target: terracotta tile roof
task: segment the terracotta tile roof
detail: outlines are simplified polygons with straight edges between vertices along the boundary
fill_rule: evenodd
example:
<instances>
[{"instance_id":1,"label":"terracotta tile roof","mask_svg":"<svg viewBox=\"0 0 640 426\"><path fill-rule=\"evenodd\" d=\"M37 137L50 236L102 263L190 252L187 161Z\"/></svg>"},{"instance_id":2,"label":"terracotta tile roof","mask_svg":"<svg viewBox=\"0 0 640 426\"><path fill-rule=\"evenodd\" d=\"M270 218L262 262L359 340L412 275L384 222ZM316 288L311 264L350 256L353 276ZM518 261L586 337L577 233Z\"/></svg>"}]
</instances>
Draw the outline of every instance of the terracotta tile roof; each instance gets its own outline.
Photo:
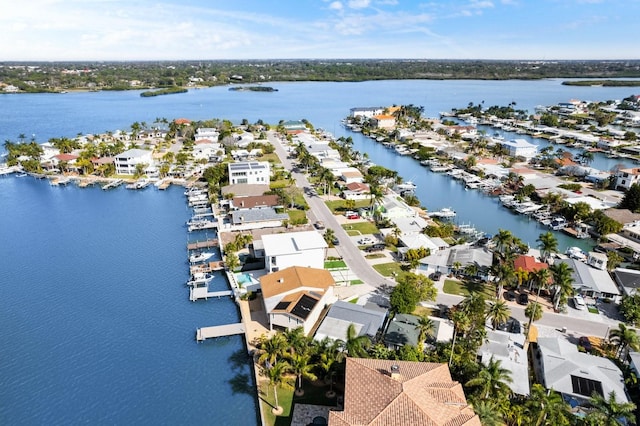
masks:
<instances>
[{"instance_id":1,"label":"terracotta tile roof","mask_svg":"<svg viewBox=\"0 0 640 426\"><path fill-rule=\"evenodd\" d=\"M470 426L480 426L480 421L466 401L462 387L459 383L452 381L449 370L446 364L385 360L347 358L344 411L330 411L329 425L373 425L378 426L389 425ZM392 365L398 365L398 374L393 378L390 373Z\"/></svg>"},{"instance_id":2,"label":"terracotta tile roof","mask_svg":"<svg viewBox=\"0 0 640 426\"><path fill-rule=\"evenodd\" d=\"M177 124L191 124L191 120L184 118L178 118L173 121Z\"/></svg>"},{"instance_id":3,"label":"terracotta tile roof","mask_svg":"<svg viewBox=\"0 0 640 426\"><path fill-rule=\"evenodd\" d=\"M362 183L357 182L354 182L347 184L346 187L348 190L353 191L365 192L370 190L369 185Z\"/></svg>"},{"instance_id":4,"label":"terracotta tile roof","mask_svg":"<svg viewBox=\"0 0 640 426\"><path fill-rule=\"evenodd\" d=\"M373 116L374 119L379 120L389 120L394 119L396 118L392 115L391 115L379 114L381 115L377 115Z\"/></svg>"},{"instance_id":5,"label":"terracotta tile roof","mask_svg":"<svg viewBox=\"0 0 640 426\"><path fill-rule=\"evenodd\" d=\"M307 291L300 291L285 296L271 312L285 312L295 316L305 321L308 315L307 311L300 312L300 306L303 302L307 304L309 308L313 309L322 296L321 294L317 294Z\"/></svg>"},{"instance_id":6,"label":"terracotta tile roof","mask_svg":"<svg viewBox=\"0 0 640 426\"><path fill-rule=\"evenodd\" d=\"M521 255L514 260L514 269L516 270L521 269L525 271L530 272L536 271L540 269L545 269L549 267L548 263L541 262L537 262L535 258L532 256Z\"/></svg>"},{"instance_id":7,"label":"terracotta tile roof","mask_svg":"<svg viewBox=\"0 0 640 426\"><path fill-rule=\"evenodd\" d=\"M294 266L262 276L260 280L263 297L266 299L274 296L278 294L287 293L298 288L305 287L309 287L316 288L324 292L331 286L335 285L335 281L329 271L315 268Z\"/></svg>"},{"instance_id":8,"label":"terracotta tile roof","mask_svg":"<svg viewBox=\"0 0 640 426\"><path fill-rule=\"evenodd\" d=\"M60 161L71 161L76 159L80 157L78 155L70 154L66 154L62 153L62 154L55 155L54 158L58 159Z\"/></svg>"}]
</instances>

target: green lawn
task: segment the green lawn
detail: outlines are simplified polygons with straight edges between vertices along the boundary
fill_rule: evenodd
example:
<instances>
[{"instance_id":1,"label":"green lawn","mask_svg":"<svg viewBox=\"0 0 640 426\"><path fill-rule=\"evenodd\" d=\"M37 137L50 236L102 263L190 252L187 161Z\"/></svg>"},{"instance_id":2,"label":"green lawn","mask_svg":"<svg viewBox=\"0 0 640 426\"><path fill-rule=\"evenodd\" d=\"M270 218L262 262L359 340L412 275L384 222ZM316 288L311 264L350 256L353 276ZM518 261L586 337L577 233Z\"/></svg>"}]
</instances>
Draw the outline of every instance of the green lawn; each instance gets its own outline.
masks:
<instances>
[{"instance_id":1,"label":"green lawn","mask_svg":"<svg viewBox=\"0 0 640 426\"><path fill-rule=\"evenodd\" d=\"M306 216L306 212L302 210L296 210L292 209L287 211L289 217L292 224L303 224L308 222L308 220Z\"/></svg>"},{"instance_id":2,"label":"green lawn","mask_svg":"<svg viewBox=\"0 0 640 426\"><path fill-rule=\"evenodd\" d=\"M340 199L342 200L334 200L326 201L325 203L330 210L331 210L332 214L339 214L349 209L346 204L346 200ZM355 207L351 210L356 210L360 208L367 208L371 205L369 200L355 200Z\"/></svg>"},{"instance_id":3,"label":"green lawn","mask_svg":"<svg viewBox=\"0 0 640 426\"><path fill-rule=\"evenodd\" d=\"M349 235L376 234L380 232L373 222L366 221L361 222L356 222L343 225L342 226Z\"/></svg>"},{"instance_id":4,"label":"green lawn","mask_svg":"<svg viewBox=\"0 0 640 426\"><path fill-rule=\"evenodd\" d=\"M272 409L275 405L273 386L269 386L267 381L262 381L259 392L259 397L264 415L265 421L267 425L290 425L291 419L294 391L293 387L289 388L279 387L277 388L278 394L278 403L284 410L281 416L276 416L272 413Z\"/></svg>"},{"instance_id":5,"label":"green lawn","mask_svg":"<svg viewBox=\"0 0 640 426\"><path fill-rule=\"evenodd\" d=\"M488 299L493 299L495 296L495 291L493 286L481 282L471 281L461 281L449 279L445 279L443 290L445 293L464 296L468 296L472 292L480 292Z\"/></svg>"},{"instance_id":6,"label":"green lawn","mask_svg":"<svg viewBox=\"0 0 640 426\"><path fill-rule=\"evenodd\" d=\"M334 260L336 261L326 261L324 264L324 268L327 269L337 269L342 268L340 269L346 268L346 264L344 261L338 260Z\"/></svg>"},{"instance_id":7,"label":"green lawn","mask_svg":"<svg viewBox=\"0 0 640 426\"><path fill-rule=\"evenodd\" d=\"M386 277L392 276L394 273L398 275L402 272L401 268L399 264L395 262L373 265L373 268L377 271L382 275Z\"/></svg>"},{"instance_id":8,"label":"green lawn","mask_svg":"<svg viewBox=\"0 0 640 426\"><path fill-rule=\"evenodd\" d=\"M261 161L268 161L274 164L280 164L281 162L277 154L276 153L272 153L270 154L266 154L262 155L259 159Z\"/></svg>"},{"instance_id":9,"label":"green lawn","mask_svg":"<svg viewBox=\"0 0 640 426\"><path fill-rule=\"evenodd\" d=\"M375 259L387 257L383 254L379 253L373 253L375 254L371 254L365 255L366 260L367 259Z\"/></svg>"}]
</instances>

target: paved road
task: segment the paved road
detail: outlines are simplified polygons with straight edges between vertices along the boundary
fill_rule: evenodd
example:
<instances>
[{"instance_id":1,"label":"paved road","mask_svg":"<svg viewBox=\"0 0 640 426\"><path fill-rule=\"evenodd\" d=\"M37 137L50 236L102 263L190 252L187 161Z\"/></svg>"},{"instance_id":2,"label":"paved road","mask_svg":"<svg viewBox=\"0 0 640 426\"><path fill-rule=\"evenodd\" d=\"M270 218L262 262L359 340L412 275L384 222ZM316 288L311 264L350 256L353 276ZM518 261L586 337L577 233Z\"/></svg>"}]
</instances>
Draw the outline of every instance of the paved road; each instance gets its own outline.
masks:
<instances>
[{"instance_id":1,"label":"paved road","mask_svg":"<svg viewBox=\"0 0 640 426\"><path fill-rule=\"evenodd\" d=\"M319 221L324 222L325 226L332 229L340 243L336 249L353 273L363 281L374 287L379 287L384 285L391 286L395 285L395 281L386 278L373 269L363 256L361 251L354 245L349 236L339 223L321 198L317 196L311 196L305 192L305 197L310 207L308 214L312 222ZM268 139L276 149L276 153L287 170L293 170L292 162L287 158L288 154L279 139L274 132L267 132ZM311 187L304 173L292 172L292 175L295 180L298 187L303 188Z\"/></svg>"},{"instance_id":2,"label":"paved road","mask_svg":"<svg viewBox=\"0 0 640 426\"><path fill-rule=\"evenodd\" d=\"M323 221L326 227L333 229L340 243L336 249L353 273L368 285L364 286L352 286L348 289L354 296L361 295L369 291L395 285L395 281L386 278L381 275L367 262L362 253L353 242L320 197L304 194L310 208L308 215L311 221ZM561 314L545 311L542 318L534 324L559 330L566 326L568 331L580 334L604 337L610 329L617 327L618 321L598 315L595 320L580 318L567 314ZM273 145L284 167L288 170L293 170L292 162L287 158L288 154L274 132L268 132L268 139ZM448 306L452 306L460 302L464 297L443 293L441 288L434 304ZM517 305L511 306L512 316L525 324L528 320L524 314L524 308ZM291 172L299 188L311 187L308 181L303 173Z\"/></svg>"}]
</instances>

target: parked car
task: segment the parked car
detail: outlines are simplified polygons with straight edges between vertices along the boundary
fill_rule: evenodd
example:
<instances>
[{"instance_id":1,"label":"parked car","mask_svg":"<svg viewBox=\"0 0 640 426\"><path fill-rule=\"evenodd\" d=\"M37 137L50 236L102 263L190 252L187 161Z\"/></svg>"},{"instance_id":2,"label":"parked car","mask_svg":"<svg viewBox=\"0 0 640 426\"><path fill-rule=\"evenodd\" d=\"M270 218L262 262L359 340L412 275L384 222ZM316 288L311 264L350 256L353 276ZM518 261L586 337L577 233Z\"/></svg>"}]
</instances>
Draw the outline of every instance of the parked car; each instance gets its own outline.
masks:
<instances>
[{"instance_id":1,"label":"parked car","mask_svg":"<svg viewBox=\"0 0 640 426\"><path fill-rule=\"evenodd\" d=\"M334 237L331 241L331 242L334 246L338 246L339 244L339 242L338 238Z\"/></svg>"},{"instance_id":2,"label":"parked car","mask_svg":"<svg viewBox=\"0 0 640 426\"><path fill-rule=\"evenodd\" d=\"M321 230L325 229L325 226L323 222L321 221L317 221L316 223L315 221L314 227L319 230Z\"/></svg>"},{"instance_id":3,"label":"parked car","mask_svg":"<svg viewBox=\"0 0 640 426\"><path fill-rule=\"evenodd\" d=\"M429 279L430 279L433 281L439 281L442 275L442 273L441 271L438 271L434 272L429 275Z\"/></svg>"},{"instance_id":4,"label":"parked car","mask_svg":"<svg viewBox=\"0 0 640 426\"><path fill-rule=\"evenodd\" d=\"M523 305L527 305L529 300L528 299L528 294L526 293L523 293L519 294L517 299L517 303Z\"/></svg>"},{"instance_id":5,"label":"parked car","mask_svg":"<svg viewBox=\"0 0 640 426\"><path fill-rule=\"evenodd\" d=\"M364 237L360 239L356 242L360 245L367 245L374 244L375 242L372 238L368 237Z\"/></svg>"},{"instance_id":6,"label":"parked car","mask_svg":"<svg viewBox=\"0 0 640 426\"><path fill-rule=\"evenodd\" d=\"M365 251L369 253L381 251L385 249L386 247L387 246L383 243L378 243L371 246L365 248Z\"/></svg>"},{"instance_id":7,"label":"parked car","mask_svg":"<svg viewBox=\"0 0 640 426\"><path fill-rule=\"evenodd\" d=\"M512 291L508 291L503 293L503 298L507 301L514 301L516 298L516 294Z\"/></svg>"},{"instance_id":8,"label":"parked car","mask_svg":"<svg viewBox=\"0 0 640 426\"><path fill-rule=\"evenodd\" d=\"M586 310L587 308L586 304L582 295L578 294L576 294L573 298L574 305L576 309L581 310Z\"/></svg>"},{"instance_id":9,"label":"parked car","mask_svg":"<svg viewBox=\"0 0 640 426\"><path fill-rule=\"evenodd\" d=\"M347 219L359 219L359 214L356 212L352 211L348 211L344 214Z\"/></svg>"},{"instance_id":10,"label":"parked car","mask_svg":"<svg viewBox=\"0 0 640 426\"><path fill-rule=\"evenodd\" d=\"M513 318L509 326L508 330L510 333L519 334L523 331L522 330L521 324L517 319Z\"/></svg>"},{"instance_id":11,"label":"parked car","mask_svg":"<svg viewBox=\"0 0 640 426\"><path fill-rule=\"evenodd\" d=\"M586 336L581 336L578 342L578 346L582 347L586 352L591 353L593 349L592 343L591 343L590 339Z\"/></svg>"}]
</instances>

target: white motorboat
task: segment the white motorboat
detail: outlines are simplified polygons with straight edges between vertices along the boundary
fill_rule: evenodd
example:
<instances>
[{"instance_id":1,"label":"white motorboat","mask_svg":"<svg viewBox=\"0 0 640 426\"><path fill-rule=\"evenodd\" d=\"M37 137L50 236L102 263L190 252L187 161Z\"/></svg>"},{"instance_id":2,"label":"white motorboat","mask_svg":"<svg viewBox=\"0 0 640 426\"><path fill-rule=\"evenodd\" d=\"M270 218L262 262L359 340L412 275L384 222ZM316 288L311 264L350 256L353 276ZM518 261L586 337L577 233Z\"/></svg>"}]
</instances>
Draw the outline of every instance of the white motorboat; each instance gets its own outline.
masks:
<instances>
[{"instance_id":1,"label":"white motorboat","mask_svg":"<svg viewBox=\"0 0 640 426\"><path fill-rule=\"evenodd\" d=\"M441 210L432 212L428 214L430 217L434 217L450 219L456 217L456 213L453 209L449 208L442 208Z\"/></svg>"},{"instance_id":2,"label":"white motorboat","mask_svg":"<svg viewBox=\"0 0 640 426\"><path fill-rule=\"evenodd\" d=\"M194 253L189 256L189 262L191 263L195 263L205 261L215 255L213 254L215 253L205 252L197 252L199 253Z\"/></svg>"},{"instance_id":3,"label":"white motorboat","mask_svg":"<svg viewBox=\"0 0 640 426\"><path fill-rule=\"evenodd\" d=\"M197 286L206 284L209 282L213 279L213 275L202 272L198 272L200 273L194 273L191 278L192 279L187 282L187 285L197 287Z\"/></svg>"},{"instance_id":4,"label":"white motorboat","mask_svg":"<svg viewBox=\"0 0 640 426\"><path fill-rule=\"evenodd\" d=\"M587 255L581 248L577 247L573 246L575 247L569 247L565 252L566 255L573 259L579 260L582 261L586 261L587 257Z\"/></svg>"}]
</instances>

